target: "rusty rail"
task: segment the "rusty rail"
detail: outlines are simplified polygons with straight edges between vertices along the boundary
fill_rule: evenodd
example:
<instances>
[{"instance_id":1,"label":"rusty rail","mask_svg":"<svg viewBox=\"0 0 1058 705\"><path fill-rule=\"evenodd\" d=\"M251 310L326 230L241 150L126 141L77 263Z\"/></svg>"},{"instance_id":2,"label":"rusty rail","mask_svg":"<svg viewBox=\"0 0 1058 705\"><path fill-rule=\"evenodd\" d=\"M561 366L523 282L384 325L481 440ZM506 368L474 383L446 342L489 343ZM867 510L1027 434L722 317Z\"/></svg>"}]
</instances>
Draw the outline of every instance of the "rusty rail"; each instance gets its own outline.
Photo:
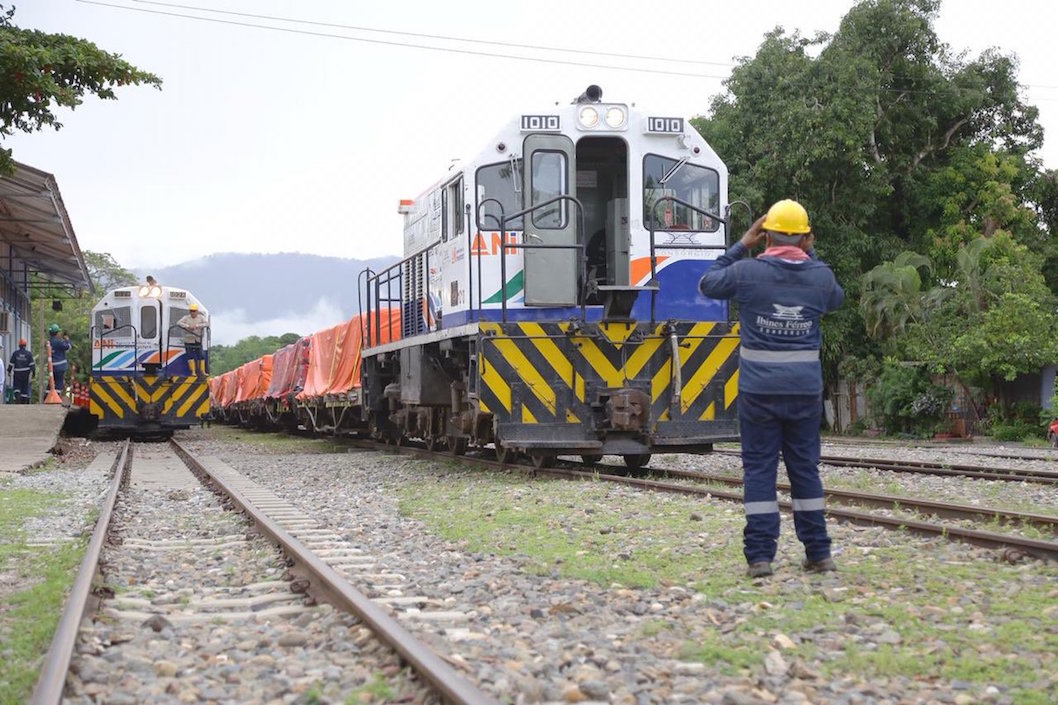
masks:
<instances>
[{"instance_id":1,"label":"rusty rail","mask_svg":"<svg viewBox=\"0 0 1058 705\"><path fill-rule=\"evenodd\" d=\"M310 579L313 589L320 592L337 607L355 614L383 641L393 648L451 703L458 705L497 705L497 701L480 691L370 599L355 589L340 575L276 522L254 506L239 490L212 473L175 440L169 440L175 451L196 474L205 477L228 496L256 525L259 530L282 547L284 551Z\"/></svg>"},{"instance_id":2,"label":"rusty rail","mask_svg":"<svg viewBox=\"0 0 1058 705\"><path fill-rule=\"evenodd\" d=\"M29 703L33 705L55 705L61 701L67 673L75 646L80 624L85 612L91 591L91 585L97 570L103 544L108 531L119 491L128 483L132 455L130 441L126 439L113 466L113 478L90 541L44 661L35 687Z\"/></svg>"}]
</instances>

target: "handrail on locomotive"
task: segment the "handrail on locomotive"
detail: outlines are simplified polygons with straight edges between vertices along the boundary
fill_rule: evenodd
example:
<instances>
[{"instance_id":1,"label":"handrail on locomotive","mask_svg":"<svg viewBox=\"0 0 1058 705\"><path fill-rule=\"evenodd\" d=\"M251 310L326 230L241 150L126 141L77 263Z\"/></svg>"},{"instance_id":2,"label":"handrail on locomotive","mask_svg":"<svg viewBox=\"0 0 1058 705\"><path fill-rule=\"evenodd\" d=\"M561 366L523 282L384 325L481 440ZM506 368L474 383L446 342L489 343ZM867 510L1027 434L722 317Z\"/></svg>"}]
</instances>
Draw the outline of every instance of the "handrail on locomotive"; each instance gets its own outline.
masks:
<instances>
[{"instance_id":1,"label":"handrail on locomotive","mask_svg":"<svg viewBox=\"0 0 1058 705\"><path fill-rule=\"evenodd\" d=\"M137 327L130 323L110 329L105 329L99 334L100 350L103 348L102 342L103 338L109 335L113 335L118 331L128 328L133 329L134 349L138 348L139 333ZM93 324L90 328L90 340L94 343L96 339L96 326ZM134 373L138 373L138 355L133 358L133 369Z\"/></svg>"},{"instance_id":2,"label":"handrail on locomotive","mask_svg":"<svg viewBox=\"0 0 1058 705\"><path fill-rule=\"evenodd\" d=\"M735 204L743 205L752 217L752 212L748 204L743 201L732 201L725 209L725 218L673 196L663 196L656 201L651 208L649 223L650 264L651 282L655 282L657 275L657 250L715 250L716 246L710 245L686 244L657 244L655 224L659 221L657 207L662 204L671 202L688 208L692 211L708 218L714 219L723 224L725 228L725 239L729 234L730 230L729 226L731 206ZM650 322L655 323L656 299L658 288L654 287L651 291Z\"/></svg>"},{"instance_id":3,"label":"handrail on locomotive","mask_svg":"<svg viewBox=\"0 0 1058 705\"><path fill-rule=\"evenodd\" d=\"M509 243L501 237L500 251L501 299L502 322L507 323L506 250L511 249L577 249L580 253L580 266L577 276L577 288L581 311L581 320L586 321L586 300L584 285L587 273L587 264L586 247L582 239L585 229L584 209L582 203L575 197L563 194L507 216L503 212L501 204L500 233L506 233L506 223L560 201L572 201L578 209L578 233L577 242L571 245L529 244L526 240L526 230L522 231L522 243Z\"/></svg>"},{"instance_id":4,"label":"handrail on locomotive","mask_svg":"<svg viewBox=\"0 0 1058 705\"><path fill-rule=\"evenodd\" d=\"M172 347L172 340L173 330L177 328L187 332L192 332L176 323L170 325L167 330L165 344L161 350L161 358L163 361L163 368L167 373L169 364L169 357L168 352ZM208 351L211 347L211 326L208 325L203 327L202 331L203 343L204 349ZM207 376L209 372L210 360L208 353L201 361L204 365L203 373ZM186 349L186 345L180 345L179 347Z\"/></svg>"}]
</instances>

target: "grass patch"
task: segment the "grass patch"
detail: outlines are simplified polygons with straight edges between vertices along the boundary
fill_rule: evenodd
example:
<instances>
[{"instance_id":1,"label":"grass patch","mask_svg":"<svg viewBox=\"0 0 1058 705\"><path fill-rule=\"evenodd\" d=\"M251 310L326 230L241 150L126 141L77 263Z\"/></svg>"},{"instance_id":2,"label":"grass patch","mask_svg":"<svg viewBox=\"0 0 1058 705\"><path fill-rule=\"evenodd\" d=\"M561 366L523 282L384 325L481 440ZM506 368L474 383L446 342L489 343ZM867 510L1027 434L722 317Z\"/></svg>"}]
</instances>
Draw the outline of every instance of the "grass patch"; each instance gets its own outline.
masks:
<instances>
[{"instance_id":1,"label":"grass patch","mask_svg":"<svg viewBox=\"0 0 1058 705\"><path fill-rule=\"evenodd\" d=\"M731 674L760 673L767 650L780 633L791 639L794 646L782 652L787 663L803 663L829 677L906 678L923 685L968 680L973 694L995 684L1015 702L1058 702L1058 686L1041 675L1058 671L1058 634L1053 627L1058 599L1058 564L1037 562L1015 566L989 560L946 542L888 534L886 541L872 546L864 535L832 524L842 553L838 575L805 576L799 567L801 552L789 516L784 514L777 575L771 580L747 581L741 548L742 510L737 504L629 490L598 481L572 482L530 480L515 474L469 472L440 464L444 479L428 475L399 489L400 510L467 551L524 557L522 565L538 574L591 581L605 588L619 585L647 589L685 586L704 594L702 609L712 609L720 623L688 626L663 614L646 615L636 629L646 648L669 649L676 642L679 655Z\"/></svg>"},{"instance_id":2,"label":"grass patch","mask_svg":"<svg viewBox=\"0 0 1058 705\"><path fill-rule=\"evenodd\" d=\"M395 695L395 691L387 682L385 677L380 673L375 673L372 680L349 693L345 700L346 705L359 705L364 702L377 702L375 701L387 702L393 699Z\"/></svg>"},{"instance_id":3,"label":"grass patch","mask_svg":"<svg viewBox=\"0 0 1058 705\"><path fill-rule=\"evenodd\" d=\"M0 620L0 641L3 645L0 655L3 665L0 669L0 703L6 705L26 702L36 682L40 658L47 650L63 608L68 591L75 576L77 567L83 557L85 541L33 554L33 570L26 573L36 582L32 588L6 596L7 607Z\"/></svg>"},{"instance_id":4,"label":"grass patch","mask_svg":"<svg viewBox=\"0 0 1058 705\"><path fill-rule=\"evenodd\" d=\"M32 586L16 592L0 594L0 705L22 703L28 700L36 681L40 657L46 652L88 539L55 547L28 547L25 523L28 519L46 514L63 495L13 487L7 482L0 489L0 574L13 575L18 586Z\"/></svg>"},{"instance_id":5,"label":"grass patch","mask_svg":"<svg viewBox=\"0 0 1058 705\"><path fill-rule=\"evenodd\" d=\"M617 584L635 587L656 587L663 584L689 584L700 579L707 563L730 562L741 546L729 540L739 525L724 517L694 521L690 504L668 495L655 496L652 503L639 502L635 495L606 482L528 482L516 475L462 475L442 483L433 483L406 488L400 499L400 511L424 521L448 539L465 543L469 551L528 555L531 560L530 569L543 576L554 572L565 578L589 580L604 585ZM629 501L616 514L611 508L615 502L614 493L629 494ZM697 542L672 543L670 536L699 537Z\"/></svg>"}]
</instances>

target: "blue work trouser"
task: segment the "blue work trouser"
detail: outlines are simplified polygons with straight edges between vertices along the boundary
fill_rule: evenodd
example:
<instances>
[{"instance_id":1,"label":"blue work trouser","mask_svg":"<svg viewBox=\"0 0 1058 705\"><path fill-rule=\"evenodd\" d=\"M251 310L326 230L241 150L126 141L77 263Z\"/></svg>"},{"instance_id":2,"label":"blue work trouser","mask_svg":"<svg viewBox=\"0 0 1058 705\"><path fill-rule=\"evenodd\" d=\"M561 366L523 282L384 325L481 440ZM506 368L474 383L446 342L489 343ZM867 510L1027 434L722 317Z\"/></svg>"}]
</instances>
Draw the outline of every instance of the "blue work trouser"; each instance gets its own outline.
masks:
<instances>
[{"instance_id":1,"label":"blue work trouser","mask_svg":"<svg viewBox=\"0 0 1058 705\"><path fill-rule=\"evenodd\" d=\"M15 391L15 397L14 401L17 403L28 403L30 398L30 372L14 372L12 378Z\"/></svg>"},{"instance_id":2,"label":"blue work trouser","mask_svg":"<svg viewBox=\"0 0 1058 705\"><path fill-rule=\"evenodd\" d=\"M68 361L54 362L53 360L52 369L54 379L55 389L61 396L64 393L65 375L68 365Z\"/></svg>"},{"instance_id":3,"label":"blue work trouser","mask_svg":"<svg viewBox=\"0 0 1058 705\"><path fill-rule=\"evenodd\" d=\"M739 393L738 401L744 475L744 498L746 517L744 536L744 555L749 563L772 561L776 554L780 523L776 489L778 459L781 450L790 482L796 534L804 545L807 559L814 562L830 556L830 539L827 533L824 512L823 488L818 469L820 453L820 428L822 405L820 397L812 395L771 395Z\"/></svg>"}]
</instances>

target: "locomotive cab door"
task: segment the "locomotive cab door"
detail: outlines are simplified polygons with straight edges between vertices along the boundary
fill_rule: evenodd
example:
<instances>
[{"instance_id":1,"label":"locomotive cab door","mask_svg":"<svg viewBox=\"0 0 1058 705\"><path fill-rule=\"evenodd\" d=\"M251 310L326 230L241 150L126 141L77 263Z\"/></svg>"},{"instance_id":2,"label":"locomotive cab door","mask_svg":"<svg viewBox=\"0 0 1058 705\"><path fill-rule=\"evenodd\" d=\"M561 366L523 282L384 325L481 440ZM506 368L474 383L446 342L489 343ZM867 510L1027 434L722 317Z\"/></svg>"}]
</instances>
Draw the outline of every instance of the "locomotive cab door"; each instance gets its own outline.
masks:
<instances>
[{"instance_id":1,"label":"locomotive cab door","mask_svg":"<svg viewBox=\"0 0 1058 705\"><path fill-rule=\"evenodd\" d=\"M554 248L528 248L524 250L524 280L525 304L531 306L570 306L578 304L579 251L577 247L579 214L571 201L563 200L527 214L524 219L524 242L529 245L563 246ZM576 196L575 149L572 141L564 135L548 134L531 134L526 137L523 144L523 191L526 208L547 202L561 195Z\"/></svg>"}]
</instances>

